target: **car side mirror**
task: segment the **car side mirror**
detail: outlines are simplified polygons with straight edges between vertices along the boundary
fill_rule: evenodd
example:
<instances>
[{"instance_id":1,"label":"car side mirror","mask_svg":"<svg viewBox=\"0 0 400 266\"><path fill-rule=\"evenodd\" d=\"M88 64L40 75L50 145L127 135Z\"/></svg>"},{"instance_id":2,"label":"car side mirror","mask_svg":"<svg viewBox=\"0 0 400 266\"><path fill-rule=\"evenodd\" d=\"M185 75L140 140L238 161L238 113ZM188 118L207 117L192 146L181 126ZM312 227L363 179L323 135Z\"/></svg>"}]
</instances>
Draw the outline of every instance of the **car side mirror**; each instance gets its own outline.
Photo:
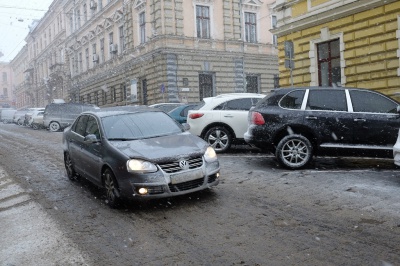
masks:
<instances>
[{"instance_id":1,"label":"car side mirror","mask_svg":"<svg viewBox=\"0 0 400 266\"><path fill-rule=\"evenodd\" d=\"M88 134L86 137L85 135L84 142L89 143L93 143L100 142L100 141L95 134Z\"/></svg>"},{"instance_id":2,"label":"car side mirror","mask_svg":"<svg viewBox=\"0 0 400 266\"><path fill-rule=\"evenodd\" d=\"M189 131L190 129L190 125L187 123L182 123L182 124L184 131Z\"/></svg>"}]
</instances>

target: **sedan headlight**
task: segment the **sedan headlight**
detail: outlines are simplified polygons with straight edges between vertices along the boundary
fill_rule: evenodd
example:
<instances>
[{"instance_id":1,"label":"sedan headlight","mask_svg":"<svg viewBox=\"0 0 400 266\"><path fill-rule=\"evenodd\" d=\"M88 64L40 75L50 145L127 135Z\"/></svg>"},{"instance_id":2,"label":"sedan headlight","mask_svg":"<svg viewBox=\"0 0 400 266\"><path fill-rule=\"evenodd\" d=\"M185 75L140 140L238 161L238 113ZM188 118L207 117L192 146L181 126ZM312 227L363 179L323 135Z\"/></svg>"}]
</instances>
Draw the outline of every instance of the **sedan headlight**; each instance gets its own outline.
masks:
<instances>
[{"instance_id":1,"label":"sedan headlight","mask_svg":"<svg viewBox=\"0 0 400 266\"><path fill-rule=\"evenodd\" d=\"M127 161L127 168L128 172L140 172L142 173L155 172L157 171L157 167L152 163L147 161L135 159L132 159Z\"/></svg>"},{"instance_id":2,"label":"sedan headlight","mask_svg":"<svg viewBox=\"0 0 400 266\"><path fill-rule=\"evenodd\" d=\"M212 162L217 160L217 155L215 151L212 147L208 147L204 155L205 160L208 162Z\"/></svg>"}]
</instances>

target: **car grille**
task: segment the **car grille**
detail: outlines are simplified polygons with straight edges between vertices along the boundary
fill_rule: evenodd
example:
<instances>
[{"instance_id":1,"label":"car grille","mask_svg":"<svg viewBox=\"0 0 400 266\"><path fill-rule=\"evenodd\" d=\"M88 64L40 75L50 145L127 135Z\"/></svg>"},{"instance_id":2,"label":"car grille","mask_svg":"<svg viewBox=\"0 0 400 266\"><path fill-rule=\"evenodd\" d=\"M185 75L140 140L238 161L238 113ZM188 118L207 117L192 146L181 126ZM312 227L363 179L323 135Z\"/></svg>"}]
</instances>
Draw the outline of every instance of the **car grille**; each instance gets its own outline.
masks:
<instances>
[{"instance_id":1,"label":"car grille","mask_svg":"<svg viewBox=\"0 0 400 266\"><path fill-rule=\"evenodd\" d=\"M202 186L204 182L204 178L200 178L200 179L193 180L176 184L171 184L171 183L168 185L171 192L175 192L184 191L196 188Z\"/></svg>"},{"instance_id":2,"label":"car grille","mask_svg":"<svg viewBox=\"0 0 400 266\"><path fill-rule=\"evenodd\" d=\"M159 164L159 165L164 172L169 173L174 173L183 170L179 165L180 160L175 162L172 162L163 164ZM192 158L185 160L187 161L189 165L189 169L194 169L202 166L203 165L203 161L201 156L199 157Z\"/></svg>"}]
</instances>

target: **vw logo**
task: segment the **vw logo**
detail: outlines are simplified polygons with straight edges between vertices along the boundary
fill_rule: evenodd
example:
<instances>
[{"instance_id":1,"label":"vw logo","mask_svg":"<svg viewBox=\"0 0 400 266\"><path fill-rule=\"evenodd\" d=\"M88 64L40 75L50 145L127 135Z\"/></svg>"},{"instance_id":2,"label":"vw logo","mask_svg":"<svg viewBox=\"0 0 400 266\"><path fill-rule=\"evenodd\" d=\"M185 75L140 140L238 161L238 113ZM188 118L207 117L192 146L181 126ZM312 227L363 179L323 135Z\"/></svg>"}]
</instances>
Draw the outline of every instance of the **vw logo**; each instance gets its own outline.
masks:
<instances>
[{"instance_id":1,"label":"vw logo","mask_svg":"<svg viewBox=\"0 0 400 266\"><path fill-rule=\"evenodd\" d=\"M179 163L180 168L184 170L190 169L189 168L189 163L185 160L181 160Z\"/></svg>"}]
</instances>

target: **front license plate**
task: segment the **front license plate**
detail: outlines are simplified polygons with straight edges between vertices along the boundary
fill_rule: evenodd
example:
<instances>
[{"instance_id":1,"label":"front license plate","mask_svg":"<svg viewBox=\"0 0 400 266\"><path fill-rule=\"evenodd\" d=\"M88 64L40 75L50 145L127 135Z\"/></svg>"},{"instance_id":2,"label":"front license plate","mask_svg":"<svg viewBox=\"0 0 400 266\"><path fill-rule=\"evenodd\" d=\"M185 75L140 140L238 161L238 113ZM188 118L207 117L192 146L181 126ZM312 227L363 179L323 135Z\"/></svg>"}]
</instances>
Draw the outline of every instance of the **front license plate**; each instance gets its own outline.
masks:
<instances>
[{"instance_id":1,"label":"front license plate","mask_svg":"<svg viewBox=\"0 0 400 266\"><path fill-rule=\"evenodd\" d=\"M172 184L176 184L184 182L193 180L198 179L203 177L203 173L201 169L196 169L198 170L192 171L176 174L174 174L170 175L171 182Z\"/></svg>"}]
</instances>

